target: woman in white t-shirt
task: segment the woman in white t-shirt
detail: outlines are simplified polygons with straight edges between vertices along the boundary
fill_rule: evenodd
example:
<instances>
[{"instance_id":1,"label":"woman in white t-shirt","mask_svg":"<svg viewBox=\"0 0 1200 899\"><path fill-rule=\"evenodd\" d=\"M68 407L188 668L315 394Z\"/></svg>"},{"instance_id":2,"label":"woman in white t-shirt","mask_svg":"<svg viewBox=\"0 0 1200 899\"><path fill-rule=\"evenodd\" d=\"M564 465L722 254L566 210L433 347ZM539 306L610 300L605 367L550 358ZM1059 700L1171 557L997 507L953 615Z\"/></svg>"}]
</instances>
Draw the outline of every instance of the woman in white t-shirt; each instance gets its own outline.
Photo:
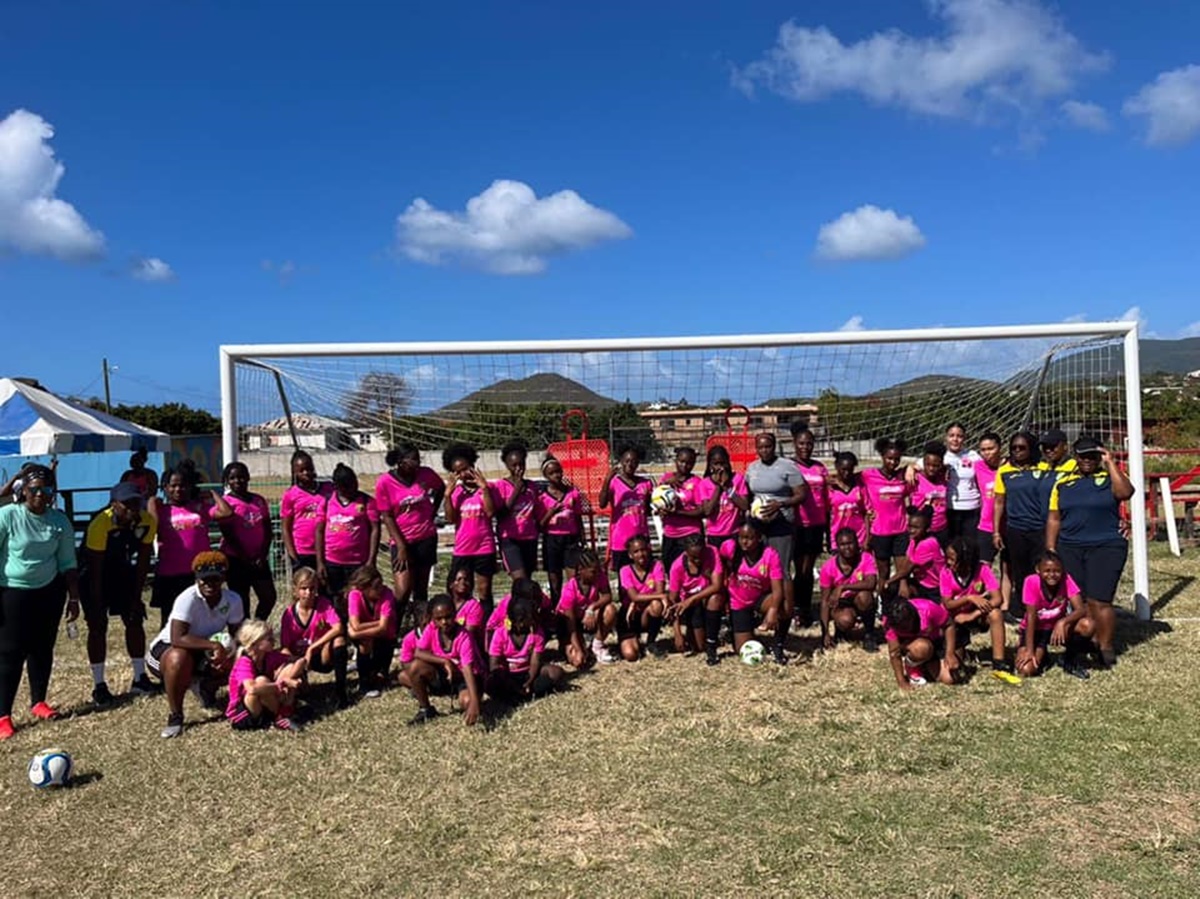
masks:
<instances>
[{"instance_id":1,"label":"woman in white t-shirt","mask_svg":"<svg viewBox=\"0 0 1200 899\"><path fill-rule=\"evenodd\" d=\"M953 539L962 536L972 542L976 542L982 501L980 489L976 479L976 468L983 463L982 457L973 449L966 447L966 430L960 423L952 423L947 429L945 435L946 452L944 460L948 475L947 505L949 538Z\"/></svg>"}]
</instances>

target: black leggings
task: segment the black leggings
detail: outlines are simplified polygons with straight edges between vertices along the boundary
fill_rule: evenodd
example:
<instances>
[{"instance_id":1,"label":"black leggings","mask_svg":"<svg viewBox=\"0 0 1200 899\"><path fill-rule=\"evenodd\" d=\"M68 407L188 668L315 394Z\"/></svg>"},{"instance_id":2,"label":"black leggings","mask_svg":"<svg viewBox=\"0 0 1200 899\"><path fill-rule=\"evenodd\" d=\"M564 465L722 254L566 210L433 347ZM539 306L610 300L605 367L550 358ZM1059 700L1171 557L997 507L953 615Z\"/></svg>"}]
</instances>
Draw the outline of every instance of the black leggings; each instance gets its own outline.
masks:
<instances>
[{"instance_id":1,"label":"black leggings","mask_svg":"<svg viewBox=\"0 0 1200 899\"><path fill-rule=\"evenodd\" d=\"M1010 567L1012 589L1009 608L1009 612L1016 617L1024 617L1023 587L1025 579L1035 572L1037 559L1045 550L1045 529L1031 530L1022 530L1009 527L1005 530L1004 538L1005 550Z\"/></svg>"},{"instance_id":2,"label":"black leggings","mask_svg":"<svg viewBox=\"0 0 1200 899\"><path fill-rule=\"evenodd\" d=\"M383 638L373 638L370 654L363 652L360 643L357 661L357 667L359 678L360 690L365 691L385 685L387 677L397 645L396 641Z\"/></svg>"},{"instance_id":3,"label":"black leggings","mask_svg":"<svg viewBox=\"0 0 1200 899\"><path fill-rule=\"evenodd\" d=\"M10 716L24 666L28 672L31 706L43 701L46 697L53 663L53 655L60 621L63 615L66 595L65 580L60 576L38 589L0 588L0 716Z\"/></svg>"}]
</instances>

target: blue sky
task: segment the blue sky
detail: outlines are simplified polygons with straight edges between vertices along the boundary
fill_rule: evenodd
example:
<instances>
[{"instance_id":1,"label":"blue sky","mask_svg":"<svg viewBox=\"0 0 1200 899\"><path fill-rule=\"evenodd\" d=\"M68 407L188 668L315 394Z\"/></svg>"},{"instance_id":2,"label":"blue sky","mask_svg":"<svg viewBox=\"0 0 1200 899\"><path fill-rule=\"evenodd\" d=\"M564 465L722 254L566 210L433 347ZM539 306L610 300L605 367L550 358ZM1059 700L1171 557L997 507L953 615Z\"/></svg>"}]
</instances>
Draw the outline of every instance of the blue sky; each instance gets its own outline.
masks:
<instances>
[{"instance_id":1,"label":"blue sky","mask_svg":"<svg viewBox=\"0 0 1200 899\"><path fill-rule=\"evenodd\" d=\"M99 394L100 358L115 362L114 402L181 400L214 409L218 404L216 350L220 343L630 336L907 327L1141 317L1157 337L1200 334L1195 265L1200 161L1200 5L1179 0L1126 4L984 0L763 3L198 4L25 4L8 8L0 40L0 289L8 321L4 374L36 376L57 392Z\"/></svg>"}]
</instances>

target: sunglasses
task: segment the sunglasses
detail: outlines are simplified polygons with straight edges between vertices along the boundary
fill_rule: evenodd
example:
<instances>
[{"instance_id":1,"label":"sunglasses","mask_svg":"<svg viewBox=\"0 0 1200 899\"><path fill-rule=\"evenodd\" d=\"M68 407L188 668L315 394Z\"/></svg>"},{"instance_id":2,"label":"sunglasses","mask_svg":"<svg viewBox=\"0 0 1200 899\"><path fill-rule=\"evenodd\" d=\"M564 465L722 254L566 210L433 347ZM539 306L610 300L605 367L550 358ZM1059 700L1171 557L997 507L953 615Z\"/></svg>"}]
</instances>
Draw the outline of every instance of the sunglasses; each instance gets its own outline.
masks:
<instances>
[{"instance_id":1,"label":"sunglasses","mask_svg":"<svg viewBox=\"0 0 1200 899\"><path fill-rule=\"evenodd\" d=\"M56 495L56 491L54 488L48 487L35 486L27 488L30 495L37 496L43 496L52 498Z\"/></svg>"}]
</instances>

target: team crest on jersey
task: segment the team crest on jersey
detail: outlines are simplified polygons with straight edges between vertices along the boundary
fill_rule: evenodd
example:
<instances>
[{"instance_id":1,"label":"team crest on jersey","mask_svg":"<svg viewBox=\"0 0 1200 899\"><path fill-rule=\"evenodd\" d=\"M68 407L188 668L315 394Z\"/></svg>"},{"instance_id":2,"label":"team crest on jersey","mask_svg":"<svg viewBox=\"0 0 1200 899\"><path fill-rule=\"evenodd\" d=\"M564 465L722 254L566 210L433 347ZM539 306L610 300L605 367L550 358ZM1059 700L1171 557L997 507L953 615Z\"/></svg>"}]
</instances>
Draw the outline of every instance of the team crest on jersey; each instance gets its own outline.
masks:
<instances>
[{"instance_id":1,"label":"team crest on jersey","mask_svg":"<svg viewBox=\"0 0 1200 899\"><path fill-rule=\"evenodd\" d=\"M1034 479L1041 479L1043 472L1041 471L1035 470L1031 472Z\"/></svg>"}]
</instances>

